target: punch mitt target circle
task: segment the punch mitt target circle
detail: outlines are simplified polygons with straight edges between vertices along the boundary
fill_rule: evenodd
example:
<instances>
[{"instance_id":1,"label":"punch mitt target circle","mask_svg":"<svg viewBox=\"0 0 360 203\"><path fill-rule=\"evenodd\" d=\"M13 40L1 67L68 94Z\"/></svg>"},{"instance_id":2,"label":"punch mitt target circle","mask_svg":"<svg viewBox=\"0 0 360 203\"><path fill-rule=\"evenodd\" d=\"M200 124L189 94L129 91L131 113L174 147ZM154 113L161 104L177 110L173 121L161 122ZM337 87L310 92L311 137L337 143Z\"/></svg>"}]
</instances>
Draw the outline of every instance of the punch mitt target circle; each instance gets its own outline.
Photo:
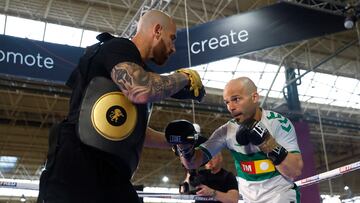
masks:
<instances>
[{"instance_id":1,"label":"punch mitt target circle","mask_svg":"<svg viewBox=\"0 0 360 203\"><path fill-rule=\"evenodd\" d=\"M126 138L131 134L135 127L137 119L137 111L135 106L120 92L111 92L101 96L95 103L92 109L91 114L91 118L92 124L96 131L105 138L110 140L117 141L122 140Z\"/></svg>"}]
</instances>

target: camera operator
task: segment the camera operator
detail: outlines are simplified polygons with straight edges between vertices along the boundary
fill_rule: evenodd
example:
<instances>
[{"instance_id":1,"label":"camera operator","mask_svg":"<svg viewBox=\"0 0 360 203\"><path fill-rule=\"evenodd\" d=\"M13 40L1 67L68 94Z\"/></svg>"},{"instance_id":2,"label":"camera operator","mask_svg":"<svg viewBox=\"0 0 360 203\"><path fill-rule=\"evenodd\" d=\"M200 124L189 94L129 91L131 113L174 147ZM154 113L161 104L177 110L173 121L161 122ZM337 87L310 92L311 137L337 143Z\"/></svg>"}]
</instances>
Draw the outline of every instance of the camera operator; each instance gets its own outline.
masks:
<instances>
[{"instance_id":1,"label":"camera operator","mask_svg":"<svg viewBox=\"0 0 360 203\"><path fill-rule=\"evenodd\" d=\"M206 170L201 170L197 172L197 169L189 170L189 181L180 185L179 192L185 194L195 194L201 196L211 196L219 202L232 203L237 203L239 199L238 184L234 175L222 168L222 157L221 153L217 153L205 166ZM174 120L167 125L165 129L165 136L168 142L173 145L173 149L175 154L183 158L188 159L193 156L194 149L198 147L208 139L200 135L200 126L193 124L186 120ZM207 202L205 201L195 201L198 202Z\"/></svg>"},{"instance_id":2,"label":"camera operator","mask_svg":"<svg viewBox=\"0 0 360 203\"><path fill-rule=\"evenodd\" d=\"M216 199L216 202L225 202L227 203L238 202L239 198L238 184L235 176L231 173L222 168L222 161L223 159L221 153L219 153L211 159L205 166L206 169L197 171L198 170L190 170L188 171L186 180L181 184L179 189L180 193L189 194L195 194L201 196L210 196ZM200 203L208 202L214 203L214 201L201 201L199 200L195 202L202 202Z\"/></svg>"}]
</instances>

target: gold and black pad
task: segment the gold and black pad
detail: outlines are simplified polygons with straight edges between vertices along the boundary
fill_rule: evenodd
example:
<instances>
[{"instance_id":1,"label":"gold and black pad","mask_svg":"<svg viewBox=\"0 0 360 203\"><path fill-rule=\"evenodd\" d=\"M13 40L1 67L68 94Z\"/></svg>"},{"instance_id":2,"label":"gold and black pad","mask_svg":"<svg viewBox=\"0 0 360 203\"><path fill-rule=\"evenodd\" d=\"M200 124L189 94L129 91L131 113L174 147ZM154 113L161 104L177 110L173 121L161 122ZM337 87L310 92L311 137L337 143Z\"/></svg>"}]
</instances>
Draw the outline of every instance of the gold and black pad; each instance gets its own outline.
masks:
<instances>
[{"instance_id":1,"label":"gold and black pad","mask_svg":"<svg viewBox=\"0 0 360 203\"><path fill-rule=\"evenodd\" d=\"M146 104L134 104L126 98L126 97L112 81L112 80L102 77L94 77L87 86L81 105L78 127L78 134L81 141L85 144L106 152L119 156L129 165L132 171L136 169L140 153L144 140L147 123L148 109Z\"/></svg>"},{"instance_id":2,"label":"gold and black pad","mask_svg":"<svg viewBox=\"0 0 360 203\"><path fill-rule=\"evenodd\" d=\"M91 120L93 126L100 135L107 139L115 141L120 141L128 137L135 127L137 119L137 112L136 108L122 93L118 91L113 91L115 92L110 92L103 95L97 100L93 106L91 113Z\"/></svg>"}]
</instances>

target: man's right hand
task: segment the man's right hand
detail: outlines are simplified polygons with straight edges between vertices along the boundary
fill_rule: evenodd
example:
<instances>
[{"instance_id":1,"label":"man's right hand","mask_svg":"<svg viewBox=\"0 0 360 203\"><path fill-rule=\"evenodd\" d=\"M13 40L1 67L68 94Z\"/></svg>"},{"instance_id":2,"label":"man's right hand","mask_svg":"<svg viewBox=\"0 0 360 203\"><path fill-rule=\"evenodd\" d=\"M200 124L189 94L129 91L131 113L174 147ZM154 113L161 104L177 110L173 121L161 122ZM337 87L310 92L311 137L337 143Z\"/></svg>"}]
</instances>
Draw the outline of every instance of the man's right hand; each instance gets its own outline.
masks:
<instances>
[{"instance_id":1,"label":"man's right hand","mask_svg":"<svg viewBox=\"0 0 360 203\"><path fill-rule=\"evenodd\" d=\"M251 135L255 133L254 128L259 122L252 118L251 118L249 119L248 119L239 124L239 126L236 132L236 138L237 142L241 145L247 145L251 142L253 144L257 145L261 144L264 140L264 138L257 135Z\"/></svg>"},{"instance_id":2,"label":"man's right hand","mask_svg":"<svg viewBox=\"0 0 360 203\"><path fill-rule=\"evenodd\" d=\"M247 127L243 125L239 125L236 132L236 141L237 141L239 145L248 145L249 143L249 139L248 141L247 135L250 131Z\"/></svg>"}]
</instances>

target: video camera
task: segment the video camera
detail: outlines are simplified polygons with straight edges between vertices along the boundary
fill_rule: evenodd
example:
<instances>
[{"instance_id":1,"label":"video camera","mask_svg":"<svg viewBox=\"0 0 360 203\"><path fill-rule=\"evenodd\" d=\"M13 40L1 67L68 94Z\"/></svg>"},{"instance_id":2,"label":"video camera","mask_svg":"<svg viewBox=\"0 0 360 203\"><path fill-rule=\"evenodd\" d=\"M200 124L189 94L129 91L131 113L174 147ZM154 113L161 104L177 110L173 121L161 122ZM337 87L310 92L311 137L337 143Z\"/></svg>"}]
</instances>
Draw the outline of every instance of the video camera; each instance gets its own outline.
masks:
<instances>
[{"instance_id":1,"label":"video camera","mask_svg":"<svg viewBox=\"0 0 360 203\"><path fill-rule=\"evenodd\" d=\"M182 194L196 194L197 190L196 187L204 182L204 177L200 174L199 174L197 169L190 169L192 170L188 170L189 175L189 182L184 181L184 182L179 185L179 193Z\"/></svg>"}]
</instances>

